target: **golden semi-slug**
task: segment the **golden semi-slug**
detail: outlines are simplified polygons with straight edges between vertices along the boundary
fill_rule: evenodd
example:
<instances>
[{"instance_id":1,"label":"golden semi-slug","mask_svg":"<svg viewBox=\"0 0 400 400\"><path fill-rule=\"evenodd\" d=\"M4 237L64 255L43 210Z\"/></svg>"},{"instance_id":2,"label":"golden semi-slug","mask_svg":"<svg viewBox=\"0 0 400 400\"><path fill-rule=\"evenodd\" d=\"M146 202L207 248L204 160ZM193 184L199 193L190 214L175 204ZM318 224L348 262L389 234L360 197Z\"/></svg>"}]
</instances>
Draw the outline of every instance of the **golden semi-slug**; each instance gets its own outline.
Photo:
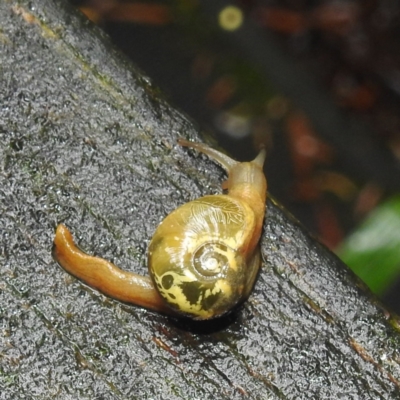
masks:
<instances>
[{"instance_id":1,"label":"golden semi-slug","mask_svg":"<svg viewBox=\"0 0 400 400\"><path fill-rule=\"evenodd\" d=\"M266 150L262 150L252 162L237 162L226 155L203 144L180 140L179 145L193 148L209 156L226 170L228 178L223 184L226 194L208 195L182 205L166 217L157 228L149 245L148 254L148 265L150 278L124 271L104 259L90 256L80 250L74 243L72 236L66 227L61 224L57 228L53 248L53 257L64 269L88 285L113 298L167 314L186 316L198 320L203 320L222 316L247 298L254 284L261 262L259 243L265 211L267 183L263 170Z\"/></svg>"}]
</instances>

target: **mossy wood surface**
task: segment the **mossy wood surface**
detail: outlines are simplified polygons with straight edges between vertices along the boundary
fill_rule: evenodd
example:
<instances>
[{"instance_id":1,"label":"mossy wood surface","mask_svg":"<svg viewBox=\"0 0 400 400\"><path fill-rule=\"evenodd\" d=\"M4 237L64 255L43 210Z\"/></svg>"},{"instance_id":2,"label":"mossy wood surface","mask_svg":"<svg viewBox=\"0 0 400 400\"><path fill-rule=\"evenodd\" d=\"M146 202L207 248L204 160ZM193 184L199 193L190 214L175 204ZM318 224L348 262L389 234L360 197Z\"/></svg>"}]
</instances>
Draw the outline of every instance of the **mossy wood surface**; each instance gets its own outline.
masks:
<instances>
[{"instance_id":1,"label":"mossy wood surface","mask_svg":"<svg viewBox=\"0 0 400 400\"><path fill-rule=\"evenodd\" d=\"M0 369L0 399L369 399L400 399L399 322L368 295L347 268L331 253L312 238L286 212L270 201L262 241L263 267L249 302L233 315L218 321L194 324L176 320L106 298L67 275L50 257L55 226L62 221L71 229L80 246L90 253L107 258L123 268L146 274L146 249L155 228L165 215L182 203L207 193L217 193L224 178L222 170L205 157L175 145L178 136L199 140L198 131L187 118L167 104L148 80L113 49L107 38L64 2L47 0L15 1L0 0Z\"/></svg>"}]
</instances>

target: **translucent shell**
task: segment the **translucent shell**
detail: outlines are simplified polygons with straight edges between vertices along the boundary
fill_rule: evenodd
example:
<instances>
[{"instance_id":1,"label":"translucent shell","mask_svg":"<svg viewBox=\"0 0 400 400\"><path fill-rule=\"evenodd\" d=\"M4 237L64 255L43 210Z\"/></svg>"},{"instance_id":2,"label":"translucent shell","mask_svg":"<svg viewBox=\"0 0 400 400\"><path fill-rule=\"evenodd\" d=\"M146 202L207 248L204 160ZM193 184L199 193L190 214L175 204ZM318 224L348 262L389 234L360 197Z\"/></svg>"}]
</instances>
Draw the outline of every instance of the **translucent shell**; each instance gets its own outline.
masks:
<instances>
[{"instance_id":1,"label":"translucent shell","mask_svg":"<svg viewBox=\"0 0 400 400\"><path fill-rule=\"evenodd\" d=\"M224 195L209 195L184 204L166 217L157 229L149 245L148 262L150 274L159 293L171 308L194 319L207 319L217 317L225 313L245 298L248 293L248 286L254 284L248 280L256 276L259 265L259 253L247 255L248 242L256 226L254 212L244 201Z\"/></svg>"}]
</instances>

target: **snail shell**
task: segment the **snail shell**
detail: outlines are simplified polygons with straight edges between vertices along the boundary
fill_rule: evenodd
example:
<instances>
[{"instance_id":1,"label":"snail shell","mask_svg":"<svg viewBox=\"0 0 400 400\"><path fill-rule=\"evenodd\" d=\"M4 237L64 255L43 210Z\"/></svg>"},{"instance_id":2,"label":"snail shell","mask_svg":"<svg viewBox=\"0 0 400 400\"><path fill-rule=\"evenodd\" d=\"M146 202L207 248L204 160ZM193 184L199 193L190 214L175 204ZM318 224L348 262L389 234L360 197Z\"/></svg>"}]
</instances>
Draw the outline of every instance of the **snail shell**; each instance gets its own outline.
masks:
<instances>
[{"instance_id":1,"label":"snail shell","mask_svg":"<svg viewBox=\"0 0 400 400\"><path fill-rule=\"evenodd\" d=\"M256 274L259 264L258 252L248 260L245 253L248 236L255 227L254 214L248 205L240 200L221 195L206 196L183 205L166 217L156 231L150 244L148 262L150 273L160 294L172 308L179 312L203 319L207 319L224 313L240 301L247 285L247 276Z\"/></svg>"},{"instance_id":2,"label":"snail shell","mask_svg":"<svg viewBox=\"0 0 400 400\"><path fill-rule=\"evenodd\" d=\"M229 174L222 187L227 190L227 194L205 196L181 206L165 218L156 230L149 246L148 259L150 278L122 270L106 260L86 254L76 246L70 233L64 225L60 224L57 228L52 252L55 259L65 270L101 292L116 299L172 315L183 315L195 319L210 319L223 315L247 298L254 284L261 261L259 243L265 211L267 183L262 169L265 158L265 150L261 150L254 161L240 163L203 144L179 140L180 145L193 148L207 155L222 166Z\"/></svg>"}]
</instances>

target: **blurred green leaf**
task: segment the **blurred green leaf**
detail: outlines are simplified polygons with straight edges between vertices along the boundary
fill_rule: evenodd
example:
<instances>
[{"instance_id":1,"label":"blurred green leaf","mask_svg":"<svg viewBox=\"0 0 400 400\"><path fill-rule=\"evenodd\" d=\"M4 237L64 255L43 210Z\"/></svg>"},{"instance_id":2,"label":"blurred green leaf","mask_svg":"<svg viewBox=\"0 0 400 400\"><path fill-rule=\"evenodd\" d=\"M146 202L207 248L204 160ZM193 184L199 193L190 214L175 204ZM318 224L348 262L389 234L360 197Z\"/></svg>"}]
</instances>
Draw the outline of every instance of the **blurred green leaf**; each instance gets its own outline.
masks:
<instances>
[{"instance_id":1,"label":"blurred green leaf","mask_svg":"<svg viewBox=\"0 0 400 400\"><path fill-rule=\"evenodd\" d=\"M384 203L371 213L369 217L346 240L338 250L338 254L342 259L369 287L374 292L378 294L384 293L397 278L400 274L400 196L395 196Z\"/></svg>"}]
</instances>

